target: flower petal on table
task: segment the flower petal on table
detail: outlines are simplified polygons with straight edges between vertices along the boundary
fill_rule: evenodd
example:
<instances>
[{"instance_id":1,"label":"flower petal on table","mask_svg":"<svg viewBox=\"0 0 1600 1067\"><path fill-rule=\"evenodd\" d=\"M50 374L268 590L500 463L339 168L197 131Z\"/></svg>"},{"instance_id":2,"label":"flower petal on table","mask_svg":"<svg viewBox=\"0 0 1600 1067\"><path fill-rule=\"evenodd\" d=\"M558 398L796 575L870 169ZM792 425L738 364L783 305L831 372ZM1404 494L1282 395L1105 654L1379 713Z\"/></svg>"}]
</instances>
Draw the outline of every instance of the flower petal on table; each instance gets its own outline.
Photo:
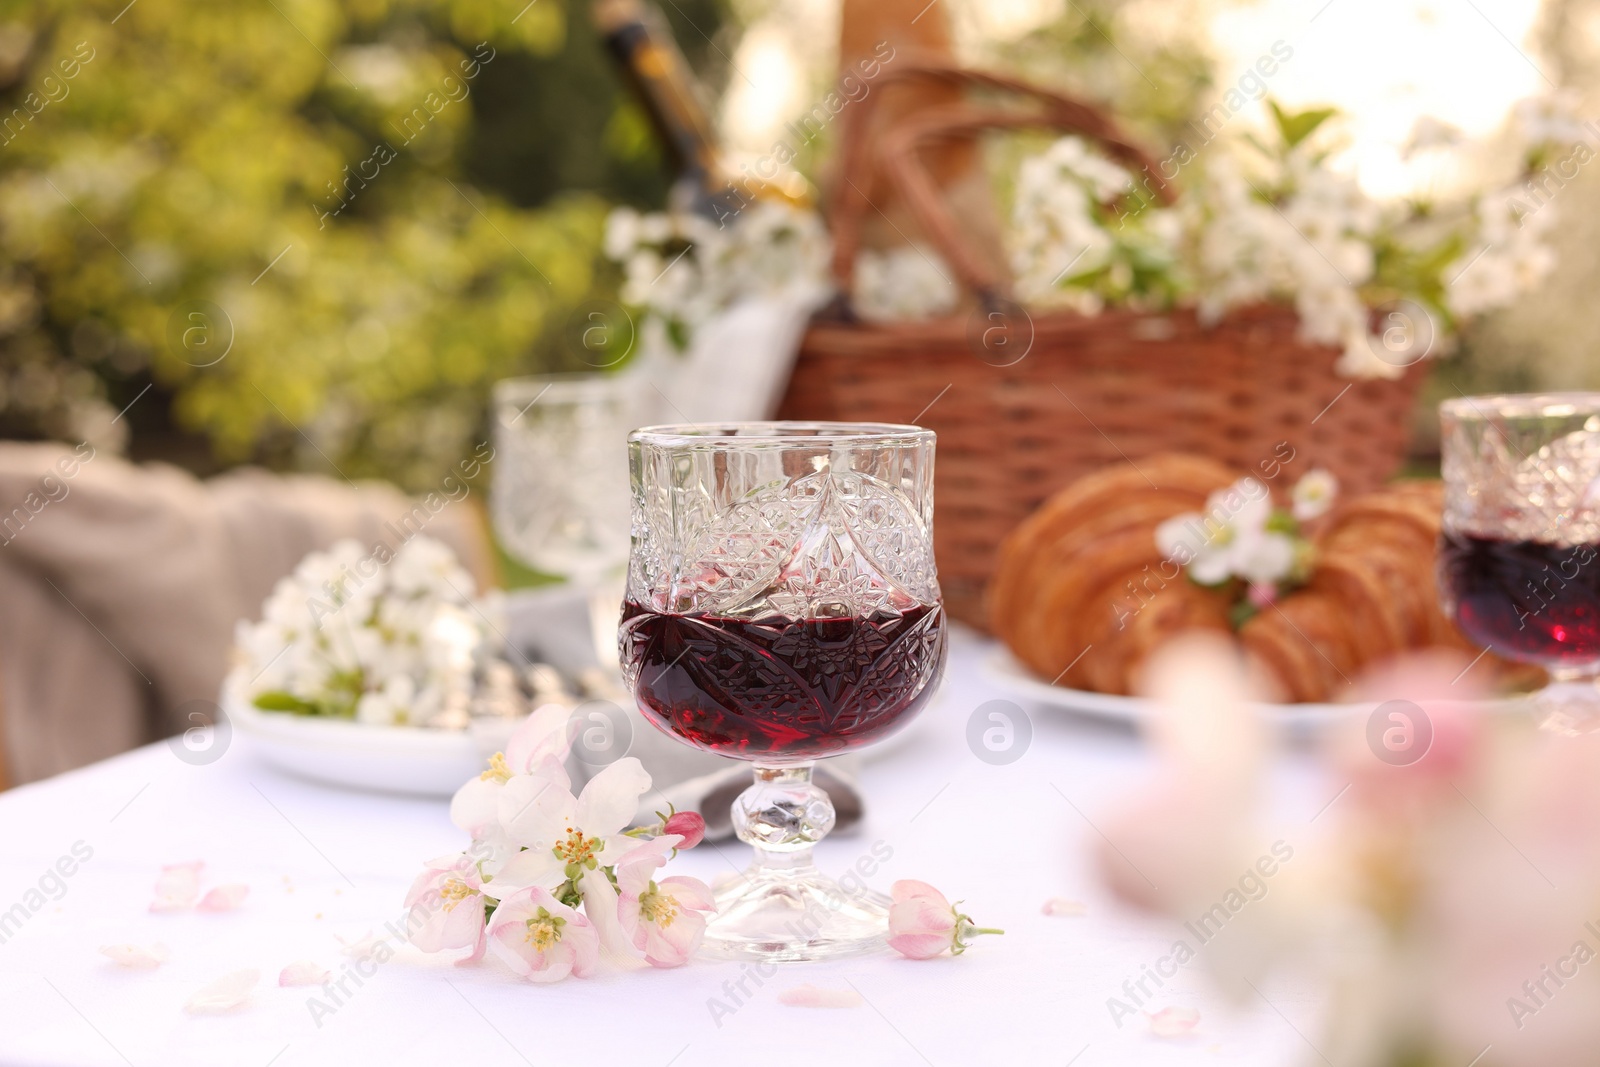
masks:
<instances>
[{"instance_id":1,"label":"flower petal on table","mask_svg":"<svg viewBox=\"0 0 1600 1067\"><path fill-rule=\"evenodd\" d=\"M1197 1009L1182 1007L1169 1007L1155 1013L1147 1013L1151 1032L1155 1037L1166 1038L1186 1037L1192 1033L1200 1021L1200 1013Z\"/></svg>"},{"instance_id":2,"label":"flower petal on table","mask_svg":"<svg viewBox=\"0 0 1600 1067\"><path fill-rule=\"evenodd\" d=\"M204 864L198 861L190 863L164 866L154 888L154 895L148 910L154 912L172 912L190 909L194 905L199 895L199 873Z\"/></svg>"},{"instance_id":3,"label":"flower petal on table","mask_svg":"<svg viewBox=\"0 0 1600 1067\"><path fill-rule=\"evenodd\" d=\"M331 971L314 961L302 960L290 964L280 972L278 983L280 987L316 985L321 985L331 977Z\"/></svg>"},{"instance_id":4,"label":"flower petal on table","mask_svg":"<svg viewBox=\"0 0 1600 1067\"><path fill-rule=\"evenodd\" d=\"M259 981L259 971L248 969L230 973L204 987L193 995L185 1004L185 1010L192 1014L207 1014L228 1012L244 1004Z\"/></svg>"},{"instance_id":5,"label":"flower petal on table","mask_svg":"<svg viewBox=\"0 0 1600 1067\"><path fill-rule=\"evenodd\" d=\"M168 959L167 951L164 945L157 943L148 948L132 944L102 945L99 951L120 966L132 969L153 970Z\"/></svg>"},{"instance_id":6,"label":"flower petal on table","mask_svg":"<svg viewBox=\"0 0 1600 1067\"><path fill-rule=\"evenodd\" d=\"M1065 898L1058 897L1047 900L1043 906L1042 913L1047 916L1068 917L1079 917L1086 914L1087 908L1083 903Z\"/></svg>"},{"instance_id":7,"label":"flower petal on table","mask_svg":"<svg viewBox=\"0 0 1600 1067\"><path fill-rule=\"evenodd\" d=\"M806 984L781 991L778 998L781 1003L789 1006L821 1008L848 1008L859 1007L864 1001L854 990L825 988Z\"/></svg>"},{"instance_id":8,"label":"flower petal on table","mask_svg":"<svg viewBox=\"0 0 1600 1067\"><path fill-rule=\"evenodd\" d=\"M349 941L340 935L334 935L341 945L341 954L352 959L360 960L369 959L375 954L383 940L376 935L369 929L362 937L354 941Z\"/></svg>"},{"instance_id":9,"label":"flower petal on table","mask_svg":"<svg viewBox=\"0 0 1600 1067\"><path fill-rule=\"evenodd\" d=\"M205 912L221 912L234 910L245 900L251 890L247 884L230 884L216 887L207 892L198 905L198 910Z\"/></svg>"}]
</instances>

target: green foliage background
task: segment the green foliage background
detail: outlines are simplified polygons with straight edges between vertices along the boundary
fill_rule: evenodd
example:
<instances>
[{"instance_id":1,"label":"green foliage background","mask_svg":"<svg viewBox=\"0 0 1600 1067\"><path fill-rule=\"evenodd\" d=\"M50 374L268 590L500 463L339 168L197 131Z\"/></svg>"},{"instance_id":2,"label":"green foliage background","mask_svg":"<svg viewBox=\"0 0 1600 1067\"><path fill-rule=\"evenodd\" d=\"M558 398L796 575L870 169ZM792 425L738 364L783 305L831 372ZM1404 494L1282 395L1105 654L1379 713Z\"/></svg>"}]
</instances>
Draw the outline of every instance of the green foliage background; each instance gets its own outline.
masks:
<instances>
[{"instance_id":1,"label":"green foliage background","mask_svg":"<svg viewBox=\"0 0 1600 1067\"><path fill-rule=\"evenodd\" d=\"M559 339L573 305L616 284L598 257L603 214L613 200L654 207L666 186L643 116L626 96L578 0L235 0L226 4L184 0L0 1L0 382L0 436L130 441L132 454L175 459L202 471L246 460L391 478L415 489L432 484L482 431L488 385L501 376L570 365ZM717 0L667 6L690 60L715 82L713 39L727 33ZM180 342L197 300L215 303L232 323L233 345L221 362L201 367L227 338L225 321ZM383 143L395 156L365 185L334 192ZM58 64L81 45L89 59L67 80ZM460 64L493 55L468 81Z\"/></svg>"}]
</instances>

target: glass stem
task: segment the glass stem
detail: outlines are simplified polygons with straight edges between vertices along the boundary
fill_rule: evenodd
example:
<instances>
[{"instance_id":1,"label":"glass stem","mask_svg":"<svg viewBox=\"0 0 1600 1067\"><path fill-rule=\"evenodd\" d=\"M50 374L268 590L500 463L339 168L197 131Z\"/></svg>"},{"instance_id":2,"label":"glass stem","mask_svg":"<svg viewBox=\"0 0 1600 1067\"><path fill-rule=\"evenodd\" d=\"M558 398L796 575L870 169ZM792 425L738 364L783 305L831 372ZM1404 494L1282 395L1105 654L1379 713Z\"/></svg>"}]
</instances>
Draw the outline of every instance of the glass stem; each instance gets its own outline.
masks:
<instances>
[{"instance_id":1,"label":"glass stem","mask_svg":"<svg viewBox=\"0 0 1600 1067\"><path fill-rule=\"evenodd\" d=\"M1591 666L1580 668L1553 668L1549 670L1551 683L1533 695L1532 706L1541 719L1541 725L1544 730L1561 735L1576 736L1600 732L1600 678Z\"/></svg>"},{"instance_id":2,"label":"glass stem","mask_svg":"<svg viewBox=\"0 0 1600 1067\"><path fill-rule=\"evenodd\" d=\"M735 801L731 812L736 835L754 848L758 867L789 869L811 867L811 848L833 828L835 820L834 808L828 794L812 782L813 762L778 766L759 764L753 765L754 781Z\"/></svg>"}]
</instances>

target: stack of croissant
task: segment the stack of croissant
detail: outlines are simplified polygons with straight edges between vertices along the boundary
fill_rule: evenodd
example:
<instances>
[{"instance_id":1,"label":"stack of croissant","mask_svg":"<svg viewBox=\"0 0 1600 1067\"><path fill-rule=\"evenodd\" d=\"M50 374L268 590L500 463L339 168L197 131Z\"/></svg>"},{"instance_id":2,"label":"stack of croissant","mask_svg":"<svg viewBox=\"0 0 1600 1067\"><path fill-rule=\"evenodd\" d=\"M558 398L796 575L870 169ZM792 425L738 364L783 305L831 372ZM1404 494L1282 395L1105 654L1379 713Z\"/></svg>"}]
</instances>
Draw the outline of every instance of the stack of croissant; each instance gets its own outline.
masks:
<instances>
[{"instance_id":1,"label":"stack of croissant","mask_svg":"<svg viewBox=\"0 0 1600 1067\"><path fill-rule=\"evenodd\" d=\"M1135 691L1142 666L1154 648L1181 632L1199 629L1229 633L1236 592L1197 585L1157 547L1156 528L1170 518L1204 511L1209 495L1237 483L1241 475L1213 461L1191 456L1161 455L1090 474L1052 497L1006 540L991 591L991 622L996 633L1038 676L1068 687L1122 695ZM1404 651L1443 646L1477 654L1439 609L1433 570L1443 491L1438 482L1407 482L1345 502L1324 519L1314 534L1315 560L1310 580L1248 619L1236 637L1278 686L1277 698L1295 702L1336 701L1366 667Z\"/></svg>"}]
</instances>

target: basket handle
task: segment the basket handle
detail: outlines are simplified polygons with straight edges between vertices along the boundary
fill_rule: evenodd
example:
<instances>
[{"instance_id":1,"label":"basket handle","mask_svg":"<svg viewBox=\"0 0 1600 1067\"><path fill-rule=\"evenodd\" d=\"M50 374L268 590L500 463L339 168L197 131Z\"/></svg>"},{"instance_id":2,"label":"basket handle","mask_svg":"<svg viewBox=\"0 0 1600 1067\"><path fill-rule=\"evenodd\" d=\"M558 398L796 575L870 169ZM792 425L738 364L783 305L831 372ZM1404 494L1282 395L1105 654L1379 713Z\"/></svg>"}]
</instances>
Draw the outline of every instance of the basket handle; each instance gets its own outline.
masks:
<instances>
[{"instance_id":1,"label":"basket handle","mask_svg":"<svg viewBox=\"0 0 1600 1067\"><path fill-rule=\"evenodd\" d=\"M883 74L878 86L919 78L1003 91L1036 100L1044 105L1040 112L1028 112L961 105L935 108L910 116L886 138L881 154L887 170L921 226L970 291L988 301L1006 288L966 243L932 179L917 155L917 149L928 141L969 135L988 129L1047 128L1082 134L1099 143L1113 158L1149 175L1152 192L1164 203L1172 203L1173 194L1152 159L1126 139L1113 121L1090 105L1007 76L941 64L920 63ZM841 293L850 293L864 218L873 207L862 184L869 179L870 155L866 141L875 93L870 93L848 112L842 132L839 179L830 199L829 222L835 244L831 271Z\"/></svg>"}]
</instances>

